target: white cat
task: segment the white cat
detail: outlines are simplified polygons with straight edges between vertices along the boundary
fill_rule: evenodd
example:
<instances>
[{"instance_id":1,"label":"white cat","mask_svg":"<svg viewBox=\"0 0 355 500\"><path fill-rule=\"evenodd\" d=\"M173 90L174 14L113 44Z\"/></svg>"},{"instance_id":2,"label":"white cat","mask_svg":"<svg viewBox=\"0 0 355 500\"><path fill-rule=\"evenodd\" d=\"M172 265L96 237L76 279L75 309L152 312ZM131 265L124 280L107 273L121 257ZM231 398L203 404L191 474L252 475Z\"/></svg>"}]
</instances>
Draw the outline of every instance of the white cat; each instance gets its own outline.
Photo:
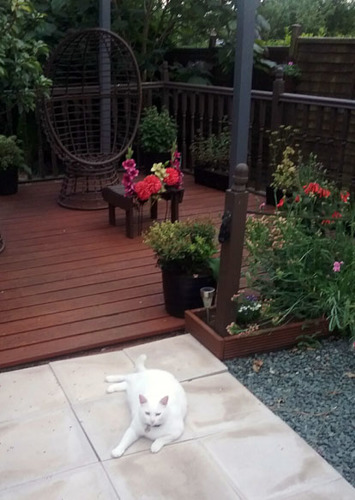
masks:
<instances>
[{"instance_id":1,"label":"white cat","mask_svg":"<svg viewBox=\"0 0 355 500\"><path fill-rule=\"evenodd\" d=\"M112 457L121 457L128 447L142 436L152 440L151 451L155 454L165 445L179 438L184 430L184 420L187 408L186 396L183 388L174 376L166 371L155 369L145 369L144 363L146 359L146 355L140 355L135 364L136 372L131 374L106 376L106 381L113 384L108 387L107 393L124 390L126 391L132 419L130 424L117 447L112 452Z\"/></svg>"}]
</instances>

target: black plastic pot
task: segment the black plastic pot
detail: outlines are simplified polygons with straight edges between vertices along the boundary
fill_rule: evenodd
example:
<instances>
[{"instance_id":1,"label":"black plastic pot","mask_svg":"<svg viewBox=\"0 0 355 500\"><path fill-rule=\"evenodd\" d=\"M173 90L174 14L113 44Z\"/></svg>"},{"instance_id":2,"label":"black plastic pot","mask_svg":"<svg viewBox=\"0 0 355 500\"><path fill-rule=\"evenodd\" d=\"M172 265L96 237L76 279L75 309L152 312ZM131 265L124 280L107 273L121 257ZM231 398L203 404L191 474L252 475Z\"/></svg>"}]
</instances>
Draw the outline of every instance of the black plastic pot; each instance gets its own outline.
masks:
<instances>
[{"instance_id":1,"label":"black plastic pot","mask_svg":"<svg viewBox=\"0 0 355 500\"><path fill-rule=\"evenodd\" d=\"M148 174L150 174L150 171L154 163L165 163L171 159L171 152L161 153L147 152L143 152L142 155L142 167L144 167L139 170L143 170L143 173Z\"/></svg>"},{"instance_id":2,"label":"black plastic pot","mask_svg":"<svg viewBox=\"0 0 355 500\"><path fill-rule=\"evenodd\" d=\"M195 166L194 171L194 177L195 183L216 189L224 191L228 189L229 185L229 178L228 174L224 174L219 172L212 171L204 168Z\"/></svg>"},{"instance_id":3,"label":"black plastic pot","mask_svg":"<svg viewBox=\"0 0 355 500\"><path fill-rule=\"evenodd\" d=\"M9 195L16 194L18 190L18 168L9 168L5 170L0 170L0 195Z\"/></svg>"},{"instance_id":4,"label":"black plastic pot","mask_svg":"<svg viewBox=\"0 0 355 500\"><path fill-rule=\"evenodd\" d=\"M201 287L216 287L216 283L212 275L192 275L194 276L177 274L166 270L162 270L162 274L164 298L166 311L172 316L182 318L185 310L199 308L203 307L200 291Z\"/></svg>"},{"instance_id":5,"label":"black plastic pot","mask_svg":"<svg viewBox=\"0 0 355 500\"><path fill-rule=\"evenodd\" d=\"M267 205L276 206L277 203L281 200L284 195L282 190L278 189L274 189L273 187L267 185L266 190L266 203ZM275 201L275 194L276 196L276 204Z\"/></svg>"}]
</instances>

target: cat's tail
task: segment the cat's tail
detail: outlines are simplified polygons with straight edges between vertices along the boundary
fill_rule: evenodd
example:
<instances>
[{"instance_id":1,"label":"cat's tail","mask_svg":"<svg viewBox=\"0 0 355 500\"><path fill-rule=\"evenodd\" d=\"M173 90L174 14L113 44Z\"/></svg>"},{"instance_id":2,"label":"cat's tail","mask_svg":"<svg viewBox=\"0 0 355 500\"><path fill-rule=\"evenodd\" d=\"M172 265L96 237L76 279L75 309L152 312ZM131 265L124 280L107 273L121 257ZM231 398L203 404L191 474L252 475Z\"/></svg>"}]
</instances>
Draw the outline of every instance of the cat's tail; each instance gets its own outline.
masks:
<instances>
[{"instance_id":1,"label":"cat's tail","mask_svg":"<svg viewBox=\"0 0 355 500\"><path fill-rule=\"evenodd\" d=\"M144 354L142 354L136 359L135 364L135 368L137 372L140 372L145 371L145 362L147 358L148 357Z\"/></svg>"}]
</instances>

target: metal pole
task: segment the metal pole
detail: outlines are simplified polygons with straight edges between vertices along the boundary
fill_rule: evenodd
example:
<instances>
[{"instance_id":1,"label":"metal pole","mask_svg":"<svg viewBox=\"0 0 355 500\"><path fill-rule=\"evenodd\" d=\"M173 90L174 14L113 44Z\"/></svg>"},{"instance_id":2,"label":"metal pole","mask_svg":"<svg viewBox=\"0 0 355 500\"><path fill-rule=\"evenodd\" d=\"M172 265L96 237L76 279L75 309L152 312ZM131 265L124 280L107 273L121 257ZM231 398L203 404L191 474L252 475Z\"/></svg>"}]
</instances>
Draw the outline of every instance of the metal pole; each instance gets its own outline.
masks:
<instances>
[{"instance_id":1,"label":"metal pole","mask_svg":"<svg viewBox=\"0 0 355 500\"><path fill-rule=\"evenodd\" d=\"M111 101L110 97L111 87L111 70L110 51L109 40L107 37L106 43L101 39L100 46L99 60L100 62L100 115L100 143L101 153L108 154L111 150L111 138L110 134L111 128ZM99 11L99 26L103 29L110 30L111 26L111 4L110 0L100 0Z\"/></svg>"},{"instance_id":2,"label":"metal pole","mask_svg":"<svg viewBox=\"0 0 355 500\"><path fill-rule=\"evenodd\" d=\"M251 88L253 59L253 48L255 33L255 21L256 7L260 0L237 0L237 10L238 16L235 61L233 107L232 136L230 158L230 170L229 183L230 189L226 191L224 218L224 236L222 241L220 231L221 251L221 257L216 310L216 320L215 327L217 332L223 336L227 335L225 327L235 319L235 311L231 301L232 295L239 290L245 227L248 201L248 193L246 189L248 178L247 158L250 115Z\"/></svg>"},{"instance_id":3,"label":"metal pole","mask_svg":"<svg viewBox=\"0 0 355 500\"><path fill-rule=\"evenodd\" d=\"M253 48L255 36L255 24L256 8L260 0L236 0L237 6L237 31L235 57L234 78L233 111L230 159L230 163L229 186L231 187L233 180L234 170L237 164L247 162L249 132L250 112L250 103L252 76L253 60Z\"/></svg>"}]
</instances>

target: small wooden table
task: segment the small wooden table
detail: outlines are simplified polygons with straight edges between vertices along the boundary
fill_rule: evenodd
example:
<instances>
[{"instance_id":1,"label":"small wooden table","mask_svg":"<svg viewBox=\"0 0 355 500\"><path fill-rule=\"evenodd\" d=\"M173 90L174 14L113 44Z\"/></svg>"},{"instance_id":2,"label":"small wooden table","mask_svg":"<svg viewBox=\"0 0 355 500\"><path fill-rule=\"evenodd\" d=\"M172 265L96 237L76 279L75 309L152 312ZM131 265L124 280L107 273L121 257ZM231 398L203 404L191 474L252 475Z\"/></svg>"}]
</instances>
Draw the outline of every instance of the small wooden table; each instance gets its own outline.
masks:
<instances>
[{"instance_id":1,"label":"small wooden table","mask_svg":"<svg viewBox=\"0 0 355 500\"><path fill-rule=\"evenodd\" d=\"M102 193L104 200L108 203L109 215L109 223L112 225L116 225L115 209L117 207L125 210L126 214L125 222L126 226L126 236L130 238L134 238L136 234L134 224L134 213L135 207L133 198L125 196L124 190L124 186L120 184L103 188ZM161 198L171 203L171 221L173 222L179 219L179 204L183 201L184 189L182 188L173 188L159 195ZM158 200L152 200L150 206L150 218L154 220L158 218ZM138 236L141 232L141 228L138 228Z\"/></svg>"}]
</instances>

